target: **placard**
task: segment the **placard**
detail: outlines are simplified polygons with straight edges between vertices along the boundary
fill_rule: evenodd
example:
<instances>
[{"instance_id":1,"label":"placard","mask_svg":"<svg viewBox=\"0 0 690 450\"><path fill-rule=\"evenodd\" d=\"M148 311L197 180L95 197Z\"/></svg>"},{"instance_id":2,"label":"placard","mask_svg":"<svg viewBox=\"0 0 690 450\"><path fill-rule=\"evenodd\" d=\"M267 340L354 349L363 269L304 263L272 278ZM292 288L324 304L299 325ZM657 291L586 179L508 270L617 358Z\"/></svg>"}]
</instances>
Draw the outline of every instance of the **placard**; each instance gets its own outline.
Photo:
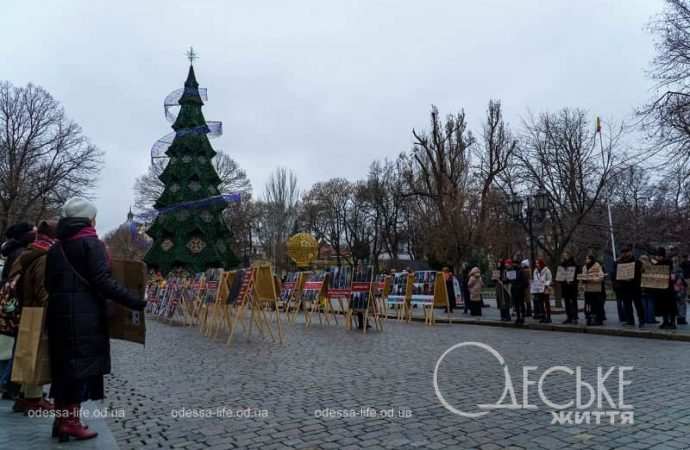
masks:
<instances>
[{"instance_id":1,"label":"placard","mask_svg":"<svg viewBox=\"0 0 690 450\"><path fill-rule=\"evenodd\" d=\"M517 270L511 270L513 269L505 271L505 279L509 281L515 281L517 278Z\"/></svg>"},{"instance_id":2,"label":"placard","mask_svg":"<svg viewBox=\"0 0 690 450\"><path fill-rule=\"evenodd\" d=\"M109 325L109 335L111 338L124 340L144 344L146 335L145 314L141 311L134 311L127 308L114 302L110 301L108 327ZM113 277L126 287L132 295L140 299L144 299L145 295L146 283L147 274L145 264L141 262L135 261L112 260L112 273Z\"/></svg>"},{"instance_id":3,"label":"placard","mask_svg":"<svg viewBox=\"0 0 690 450\"><path fill-rule=\"evenodd\" d=\"M636 264L634 261L627 263L618 263L617 266L616 277L616 281L625 281L634 280L635 276L635 268Z\"/></svg>"},{"instance_id":4,"label":"placard","mask_svg":"<svg viewBox=\"0 0 690 450\"><path fill-rule=\"evenodd\" d=\"M670 265L651 265L645 267L642 277L641 287L649 289L666 289L669 287L670 277Z\"/></svg>"},{"instance_id":5,"label":"placard","mask_svg":"<svg viewBox=\"0 0 690 450\"><path fill-rule=\"evenodd\" d=\"M575 281L576 271L576 266L563 267L565 266L558 266L555 281L560 282L566 282L570 283Z\"/></svg>"},{"instance_id":6,"label":"placard","mask_svg":"<svg viewBox=\"0 0 690 450\"><path fill-rule=\"evenodd\" d=\"M533 279L530 285L530 292L533 294L543 294L545 286L543 281L538 279Z\"/></svg>"}]
</instances>

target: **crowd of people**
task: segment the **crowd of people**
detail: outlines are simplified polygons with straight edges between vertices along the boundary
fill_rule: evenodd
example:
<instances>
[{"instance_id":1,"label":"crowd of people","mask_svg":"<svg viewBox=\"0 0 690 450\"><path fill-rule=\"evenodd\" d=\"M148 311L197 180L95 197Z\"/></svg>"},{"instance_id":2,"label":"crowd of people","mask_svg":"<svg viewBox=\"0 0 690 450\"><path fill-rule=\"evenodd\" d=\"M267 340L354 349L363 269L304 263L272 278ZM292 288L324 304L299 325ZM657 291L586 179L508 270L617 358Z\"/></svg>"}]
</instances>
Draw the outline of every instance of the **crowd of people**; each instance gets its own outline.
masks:
<instances>
[{"instance_id":1,"label":"crowd of people","mask_svg":"<svg viewBox=\"0 0 690 450\"><path fill-rule=\"evenodd\" d=\"M88 200L81 198L71 198L62 206L59 221L43 221L36 226L26 223L14 224L6 230L6 239L1 250L5 260L1 278L2 286L0 317L0 355L6 356L0 365L0 383L3 399L14 399L13 411L26 413L49 412L54 416L52 435L62 441L73 439L82 440L94 438L98 435L80 420L81 402L104 399L104 385L103 376L111 371L107 299L137 310L144 310L145 300L134 297L112 277L110 270L110 258L105 244L99 239L95 229L96 207ZM50 392L46 394L42 385L18 384L12 382L13 361L16 349L24 335L17 332L22 309L29 307L44 308L44 324L39 331L47 333L50 358ZM17 306L10 310L9 304Z\"/></svg>"},{"instance_id":2,"label":"crowd of people","mask_svg":"<svg viewBox=\"0 0 690 450\"><path fill-rule=\"evenodd\" d=\"M533 270L528 259L519 262L508 259L499 261L492 273L492 280L495 285L495 297L501 321L512 321L514 315L516 324L525 324L525 317L531 317L541 323L552 323L551 303L557 291L564 303L566 317L562 324L578 324L580 319L579 298L584 298L584 318L587 326L602 326L607 319L605 306L608 284L615 297L619 322L626 326L635 326L635 314L639 328L656 323L662 329L676 329L678 325L687 325L688 284L690 279L690 258L686 255L677 255L671 258L664 247L660 247L650 254L634 255L632 246L624 246L609 275L605 273L602 263L590 252L579 266L572 254L564 253L558 266L559 275L555 276L542 258L538 259ZM480 268L475 267L464 270L460 280L461 295L465 300L465 313L480 317L483 304L482 290L485 286ZM659 266L655 272L660 274L661 280L652 285L643 283L643 273L652 272L651 266ZM629 277L617 279L618 265L627 265L630 269Z\"/></svg>"}]
</instances>

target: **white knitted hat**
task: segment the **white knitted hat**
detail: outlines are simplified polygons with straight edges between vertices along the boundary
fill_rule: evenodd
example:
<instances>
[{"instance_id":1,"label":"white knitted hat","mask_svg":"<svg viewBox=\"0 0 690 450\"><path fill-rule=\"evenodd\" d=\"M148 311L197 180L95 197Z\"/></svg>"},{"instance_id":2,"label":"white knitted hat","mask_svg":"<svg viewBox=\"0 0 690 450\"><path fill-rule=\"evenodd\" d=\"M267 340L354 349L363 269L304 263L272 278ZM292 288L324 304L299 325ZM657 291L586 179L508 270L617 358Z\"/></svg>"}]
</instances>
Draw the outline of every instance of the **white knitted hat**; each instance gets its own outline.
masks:
<instances>
[{"instance_id":1,"label":"white knitted hat","mask_svg":"<svg viewBox=\"0 0 690 450\"><path fill-rule=\"evenodd\" d=\"M61 209L61 218L87 218L92 221L97 215L97 209L93 203L83 198L78 197L74 197L67 200Z\"/></svg>"}]
</instances>

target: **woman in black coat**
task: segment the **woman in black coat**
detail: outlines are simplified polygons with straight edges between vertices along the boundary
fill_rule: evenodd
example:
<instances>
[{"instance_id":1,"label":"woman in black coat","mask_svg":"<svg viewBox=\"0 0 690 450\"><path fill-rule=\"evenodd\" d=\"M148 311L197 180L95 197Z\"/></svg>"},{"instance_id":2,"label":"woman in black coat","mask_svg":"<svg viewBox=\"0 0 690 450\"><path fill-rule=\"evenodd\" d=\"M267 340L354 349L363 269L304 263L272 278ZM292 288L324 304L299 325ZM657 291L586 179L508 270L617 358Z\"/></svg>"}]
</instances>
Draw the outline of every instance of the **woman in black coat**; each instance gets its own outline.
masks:
<instances>
[{"instance_id":1,"label":"woman in black coat","mask_svg":"<svg viewBox=\"0 0 690 450\"><path fill-rule=\"evenodd\" d=\"M53 434L63 440L73 437L77 439L88 439L97 435L88 429L80 423L79 410L81 402L88 400L99 400L104 398L104 388L103 375L110 373L111 367L106 298L136 310L144 310L145 302L133 296L111 277L109 259L104 243L100 241L93 226L95 222L96 208L86 200L74 198L67 201L62 210L62 218L58 224L57 236L59 240L48 252L46 267L46 287L49 294L47 313L47 323L50 345L52 378L51 391L57 411Z\"/></svg>"}]
</instances>

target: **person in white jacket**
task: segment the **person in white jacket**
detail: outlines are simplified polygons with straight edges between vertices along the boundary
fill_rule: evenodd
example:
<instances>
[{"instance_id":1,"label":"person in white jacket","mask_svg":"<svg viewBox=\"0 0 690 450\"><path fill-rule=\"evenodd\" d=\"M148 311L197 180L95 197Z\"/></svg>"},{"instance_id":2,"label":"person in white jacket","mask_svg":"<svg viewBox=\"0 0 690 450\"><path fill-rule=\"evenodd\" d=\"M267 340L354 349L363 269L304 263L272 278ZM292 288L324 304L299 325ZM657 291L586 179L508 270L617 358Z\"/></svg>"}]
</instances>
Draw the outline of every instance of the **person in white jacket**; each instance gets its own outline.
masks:
<instances>
[{"instance_id":1,"label":"person in white jacket","mask_svg":"<svg viewBox=\"0 0 690 450\"><path fill-rule=\"evenodd\" d=\"M540 323L551 323L550 292L552 281L552 274L549 268L545 264L544 260L540 258L537 261L536 267L533 272L532 289L532 293L539 299L543 305L544 312L544 316L540 321Z\"/></svg>"}]
</instances>

